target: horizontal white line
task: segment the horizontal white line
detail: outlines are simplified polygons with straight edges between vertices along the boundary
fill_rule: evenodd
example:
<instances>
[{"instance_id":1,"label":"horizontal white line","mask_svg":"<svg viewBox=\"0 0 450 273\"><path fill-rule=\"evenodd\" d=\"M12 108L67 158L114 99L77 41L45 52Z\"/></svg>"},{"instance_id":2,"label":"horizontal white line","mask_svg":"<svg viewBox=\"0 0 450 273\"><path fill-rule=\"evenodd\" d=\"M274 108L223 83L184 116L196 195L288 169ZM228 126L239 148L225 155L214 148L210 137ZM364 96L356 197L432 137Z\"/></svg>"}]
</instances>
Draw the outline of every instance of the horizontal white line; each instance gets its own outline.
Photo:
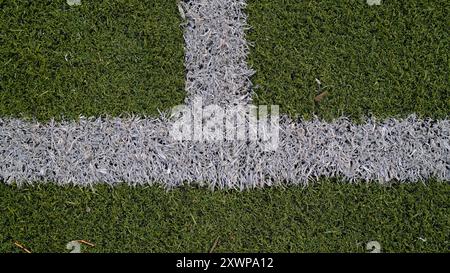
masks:
<instances>
[{"instance_id":1,"label":"horizontal white line","mask_svg":"<svg viewBox=\"0 0 450 273\"><path fill-rule=\"evenodd\" d=\"M242 141L211 142L175 141L169 136L170 122L162 119L117 118L101 119L83 119L69 122L41 124L15 119L0 119L0 179L8 183L16 182L21 183L51 181L61 184L91 185L97 183L114 184L124 182L131 184L146 184L159 183L168 187L178 186L184 183L197 183L216 188L235 188L240 189L280 183L293 184L305 184L321 176L330 177L340 176L349 181L366 181L377 180L381 182L395 180L412 182L433 177L442 180L450 181L450 122L446 120L435 121L418 119L413 116L403 120L390 119L383 122L368 121L358 126L343 118L330 123L317 120L294 123L284 116L280 122L281 129L278 150L265 152L262 143L249 143Z\"/></svg>"},{"instance_id":2,"label":"horizontal white line","mask_svg":"<svg viewBox=\"0 0 450 273\"><path fill-rule=\"evenodd\" d=\"M281 118L278 148L273 151L265 151L263 142L233 141L211 142L175 141L168 135L172 124L165 118L105 118L83 118L79 121L53 122L42 124L15 119L0 119L0 180L9 183L28 183L50 181L60 184L92 185L96 183L161 184L167 187L172 187L187 183L197 183L207 185L212 188L234 188L241 189L281 183L303 185L321 177L341 177L348 181L378 181L382 183L394 180L413 182L434 177L441 180L450 181L450 122L446 120L435 121L418 119L412 116L402 120L391 119L381 122L370 120L360 126L342 118L330 123L317 120L293 122L286 117ZM242 10L245 5L243 0L200 0L183 3L183 14L187 20L185 32L185 62L187 73L186 89L189 95L186 101L189 106L194 97L200 96L206 105L216 104L221 105L245 104L250 102L249 89L251 85L249 78L253 73L245 61L248 51L244 33L246 18Z\"/></svg>"}]
</instances>

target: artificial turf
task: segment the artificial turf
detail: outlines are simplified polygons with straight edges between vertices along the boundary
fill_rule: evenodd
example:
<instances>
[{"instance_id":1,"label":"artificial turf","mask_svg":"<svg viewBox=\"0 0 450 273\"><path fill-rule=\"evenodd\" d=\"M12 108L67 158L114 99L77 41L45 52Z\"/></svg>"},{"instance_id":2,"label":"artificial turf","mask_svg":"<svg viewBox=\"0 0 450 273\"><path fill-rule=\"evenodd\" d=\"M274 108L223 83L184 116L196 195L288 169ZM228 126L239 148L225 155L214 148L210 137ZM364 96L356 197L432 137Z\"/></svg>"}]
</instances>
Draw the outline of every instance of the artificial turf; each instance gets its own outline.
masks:
<instances>
[{"instance_id":1,"label":"artificial turf","mask_svg":"<svg viewBox=\"0 0 450 273\"><path fill-rule=\"evenodd\" d=\"M140 187L98 185L88 188L48 184L22 187L0 183L0 252L21 252L13 243L17 241L34 252L64 252L68 241L83 239L92 242L96 247L84 247L83 252L208 252L258 251L263 252L364 252L367 241L378 240L384 252L448 252L450 244L450 184L431 180L421 183L382 185L374 183L347 184L334 179L323 179L307 187L269 188L246 191L212 191L186 186L167 192L156 186ZM371 113L380 118L415 113L425 117L444 118L449 112L448 61L448 30L442 26L449 20L443 17L449 6L443 1L384 1L381 6L368 7L364 1L297 1L251 0L247 9L252 30L247 33L254 45L251 49L250 63L258 72L252 80L258 85L256 103L277 103L285 113L309 118L314 114L327 119L345 114L355 119ZM180 102L184 99L183 41L175 3L161 0L133 1L83 1L81 6L69 7L62 1L4 1L0 3L1 49L0 116L32 117L42 120L53 118L127 113L154 114ZM315 79L319 77L328 96L318 103L314 103L317 87Z\"/></svg>"},{"instance_id":2,"label":"artificial turf","mask_svg":"<svg viewBox=\"0 0 450 273\"><path fill-rule=\"evenodd\" d=\"M181 23L175 1L159 0L83 1L81 6L69 6L65 0L20 1L6 0L0 2L0 61L0 116L7 116L33 118L43 121L51 119L74 119L81 115L88 116L110 115L115 116L124 114L157 115L159 110L163 110L182 103L185 97L184 84L184 44Z\"/></svg>"},{"instance_id":3,"label":"artificial turf","mask_svg":"<svg viewBox=\"0 0 450 273\"><path fill-rule=\"evenodd\" d=\"M270 188L240 192L234 191L218 191L212 192L207 189L179 188L168 192L156 187L131 187L124 185L112 188L105 185L92 188L62 187L49 184L19 188L0 184L0 252L21 252L13 243L17 241L34 252L64 252L69 241L82 239L94 243L95 247L84 246L83 252L210 252L261 252L366 252L366 242L374 240L380 242L383 252L449 252L450 240L450 185L431 181L426 185L420 183L407 185L383 186L371 183L351 184L328 180L308 187Z\"/></svg>"},{"instance_id":4,"label":"artificial turf","mask_svg":"<svg viewBox=\"0 0 450 273\"><path fill-rule=\"evenodd\" d=\"M249 0L247 11L251 28L247 33L247 38L253 45L248 63L257 71L252 80L257 87L256 104L279 104L281 112L308 119L315 115L322 119L329 120L345 115L356 121L371 116L382 119L390 117L404 117L413 113L426 118L447 118L450 112L450 95L449 56L450 42L449 23L450 3L445 0L382 1L381 6L368 6L365 0L347 0L343 1L327 0L316 1L312 0L299 1L295 0L276 1L270 0ZM328 93L319 103L313 99L321 92ZM321 81L321 91L318 85L315 79Z\"/></svg>"}]
</instances>

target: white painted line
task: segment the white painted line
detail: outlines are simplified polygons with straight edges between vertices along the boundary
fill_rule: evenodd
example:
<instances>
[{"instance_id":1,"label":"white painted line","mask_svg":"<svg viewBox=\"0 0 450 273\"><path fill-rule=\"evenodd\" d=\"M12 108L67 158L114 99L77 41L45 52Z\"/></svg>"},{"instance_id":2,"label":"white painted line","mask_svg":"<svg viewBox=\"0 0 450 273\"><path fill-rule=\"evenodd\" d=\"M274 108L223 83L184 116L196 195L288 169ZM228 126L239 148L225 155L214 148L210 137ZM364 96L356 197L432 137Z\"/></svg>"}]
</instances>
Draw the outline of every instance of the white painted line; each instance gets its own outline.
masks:
<instances>
[{"instance_id":1,"label":"white painted line","mask_svg":"<svg viewBox=\"0 0 450 273\"><path fill-rule=\"evenodd\" d=\"M411 117L405 120L388 120L382 123L371 121L359 126L343 119L330 123L315 121L293 123L284 116L281 122L279 146L275 151L264 152L262 142L233 141L211 142L187 141L175 141L169 135L170 122L159 119L84 119L79 122L50 123L45 125L16 120L0 120L0 179L8 183L16 181L20 183L52 181L58 184L71 183L81 185L89 185L101 182L112 184L124 182L131 184L145 184L160 183L168 187L178 186L184 183L203 183L211 187L240 189L282 183L291 185L308 183L316 178L341 176L348 181L385 181L395 180L412 182L433 177L443 180L450 180L450 121L425 121Z\"/></svg>"},{"instance_id":2,"label":"white painted line","mask_svg":"<svg viewBox=\"0 0 450 273\"><path fill-rule=\"evenodd\" d=\"M15 119L0 119L0 180L9 183L29 183L49 181L59 184L91 185L96 183L161 184L167 187L179 186L185 183L194 183L206 185L212 188L230 188L243 189L283 183L288 185L307 184L321 177L341 177L350 182L375 180L384 183L388 181L414 182L434 177L441 180L450 181L450 120L422 120L412 116L403 120L390 119L382 122L368 121L360 126L342 118L329 124L318 120L293 122L287 117L281 117L277 150L266 151L263 141L230 140L224 141L183 140L178 141L171 137L172 122L164 118L132 118L82 119L78 121L53 122L42 124ZM195 96L200 96L205 104L229 105L250 103L249 89L251 85L249 77L253 72L248 68L245 60L248 52L244 34L246 18L242 10L246 2L241 0L196 0L182 6L184 16L188 21L185 32L187 81L186 86L189 96L186 101L191 107Z\"/></svg>"}]
</instances>

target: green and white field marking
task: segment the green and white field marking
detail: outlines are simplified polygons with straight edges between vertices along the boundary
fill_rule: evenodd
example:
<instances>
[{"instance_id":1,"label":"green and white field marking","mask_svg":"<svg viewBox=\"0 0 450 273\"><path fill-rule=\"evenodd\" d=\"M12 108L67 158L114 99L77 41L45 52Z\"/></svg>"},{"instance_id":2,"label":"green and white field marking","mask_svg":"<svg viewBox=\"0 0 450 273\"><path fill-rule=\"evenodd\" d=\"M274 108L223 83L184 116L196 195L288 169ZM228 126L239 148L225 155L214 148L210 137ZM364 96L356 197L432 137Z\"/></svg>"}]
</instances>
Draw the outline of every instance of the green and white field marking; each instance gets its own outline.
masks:
<instances>
[{"instance_id":1,"label":"green and white field marking","mask_svg":"<svg viewBox=\"0 0 450 273\"><path fill-rule=\"evenodd\" d=\"M286 117L269 128L272 148L268 151L266 143L260 139L264 134L257 126L258 136L252 140L250 135L253 130L250 123L238 124L249 136L239 139L217 137L206 140L207 122L214 123L213 130L223 130L224 118L214 109L208 118L201 106L198 115L193 115L194 125L197 116L201 126L193 130L193 138L179 140L171 137L173 120L164 118L103 118L56 122L42 124L14 119L0 119L1 136L0 149L1 155L0 178L8 183L26 183L42 181L51 181L61 184L89 185L100 182L114 184L123 182L134 184L160 183L167 187L202 182L210 187L242 189L281 184L306 184L321 177L341 177L349 181L418 181L434 177L441 180L450 180L450 122L446 120L423 120L412 116L404 120L388 119L384 121L369 120L360 125L341 119L329 123L315 119L310 121L294 121ZM247 68L246 59L248 49L245 38L246 16L243 11L245 1L188 1L179 7L186 19L184 35L185 45L187 106L195 106L192 97L199 96L208 105L224 106L249 103L250 77L254 72ZM394 48L378 53L391 38L385 37L375 19L370 19L377 25L361 32L372 32L371 55L363 50L368 44L347 43L348 52L360 51L362 55L356 68L344 69L347 53L337 50L335 59L330 61L331 67L341 65L340 72L333 74L338 80L328 92L338 103L338 108L345 106L361 92L367 90L373 95L372 99L383 98L379 103L387 106L391 99L380 96L388 88L395 94L400 86L388 84L397 76L415 76L420 66L411 67L395 59ZM304 83L314 81L310 74L292 76L298 72L286 70L297 56L294 50L307 50L307 46L292 50L293 58L279 58L278 53L287 55L292 44L274 50L275 59L271 59L273 39L285 43L302 36L291 34L277 28L277 20L272 17L268 26L256 25L255 30L267 28L263 33L256 32L256 53L265 55L253 57L255 64L271 62L257 68L258 73L269 79L263 81L257 77L255 81L271 86L279 83L278 75L286 81L279 86L288 86L293 98L299 93L312 94L316 91ZM370 82L367 77L363 80L361 76L373 72L365 66L376 67L370 61L390 61L394 67L406 72L392 73L387 65L382 66L372 87L361 86L346 97L347 87ZM254 9L262 9L261 16L270 16L266 6L274 5L274 14L283 18L283 11L291 13L305 6L294 1L291 7L278 11L278 5L269 1L252 3ZM430 80L414 78L415 90L419 92L445 92L433 73ZM56 81L39 73L35 76L50 88ZM3 109L14 99L8 97L16 94L17 89L6 90ZM37 59L39 71L55 74L54 67L47 67ZM156 58L170 59L174 57L153 54L149 64L156 66ZM35 89L33 82L26 86L20 85L20 92L30 92ZM423 65L439 63L441 56L429 57ZM40 26L34 33L47 42L45 31ZM337 27L347 22L344 14L334 21ZM138 60L142 53L129 53L133 63ZM338 45L322 45L324 54ZM319 105L327 108L332 105L326 97ZM90 97L96 85L84 88ZM324 39L319 31L304 32ZM70 97L61 101L75 107L74 102ZM11 54L15 64L22 62L18 55ZM361 102L357 100L352 104L352 110L357 110ZM101 99L88 107L93 107L109 97L102 95ZM119 24L113 26L123 28L125 33L130 33L127 26ZM93 41L106 42L103 33ZM102 76L101 64L92 67ZM118 61L117 73L122 74L122 62ZM54 78L65 81L57 69ZM94 26L85 23L85 31L91 31ZM331 30L322 30L327 35L337 35ZM291 102L281 102L282 107L291 106ZM321 66L314 72L319 79ZM274 35L284 32L282 40ZM342 4L334 8L352 8ZM79 95L76 88L68 93ZM66 67L68 73L78 69ZM335 16L336 12L332 10L328 16ZM106 18L106 30L111 29ZM51 105L66 109L66 105ZM363 8L357 7L354 12L360 12ZM114 60L123 56L109 56ZM431 48L435 37L430 37ZM408 40L406 46L416 43ZM100 64L103 57L98 52ZM60 58L59 63L69 62ZM388 20L389 12L382 20ZM300 24L306 18L299 17ZM56 43L55 48L60 49L61 45ZM54 97L54 89L48 89ZM149 47L140 45L139 50ZM81 37L79 31L73 36ZM305 22L308 27L316 26ZM117 50L113 44L110 50ZM17 72L9 72L17 77Z\"/></svg>"},{"instance_id":2,"label":"green and white field marking","mask_svg":"<svg viewBox=\"0 0 450 273\"><path fill-rule=\"evenodd\" d=\"M445 50L449 41L444 16L450 7L442 1L410 1L406 3L383 1L381 5L369 6L364 0L340 2L328 1L193 1L183 7L184 19L179 16L176 1L84 1L78 6L69 6L62 0L47 5L35 2L4 1L1 5L2 44L0 50L2 58L0 92L0 178L0 226L0 252L20 251L10 241L19 241L34 252L65 251L66 243L78 238L96 242L96 247L85 251L228 251L366 251L366 242L379 241L383 251L447 251L449 243L449 134L448 54ZM230 103L279 104L282 112L279 150L264 153L259 145L245 145L238 141L220 143L177 141L168 139L169 122L158 113L184 101L190 106L195 95L220 106ZM243 192L223 190L213 192L209 188L254 188ZM178 186L168 193L156 186L144 186L154 183L165 186ZM291 187L258 187L285 183ZM324 91L328 94L315 102L314 98ZM73 187L65 184L88 185L93 187ZM129 113L139 116L114 118ZM79 115L102 117L78 119ZM350 120L332 120L346 115ZM19 188L16 183L34 185ZM309 184L304 188L291 186ZM196 188L198 184L210 187Z\"/></svg>"}]
</instances>

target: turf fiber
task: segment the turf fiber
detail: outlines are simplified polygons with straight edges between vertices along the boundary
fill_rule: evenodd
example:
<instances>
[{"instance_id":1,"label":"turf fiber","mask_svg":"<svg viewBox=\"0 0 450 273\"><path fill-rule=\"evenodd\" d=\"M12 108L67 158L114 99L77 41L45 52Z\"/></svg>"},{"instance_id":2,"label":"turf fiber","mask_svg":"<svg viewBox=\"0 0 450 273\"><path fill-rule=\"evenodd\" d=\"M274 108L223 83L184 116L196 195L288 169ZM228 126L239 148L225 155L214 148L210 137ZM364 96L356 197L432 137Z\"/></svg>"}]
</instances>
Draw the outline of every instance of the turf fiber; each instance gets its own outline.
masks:
<instances>
[{"instance_id":1,"label":"turf fiber","mask_svg":"<svg viewBox=\"0 0 450 273\"><path fill-rule=\"evenodd\" d=\"M346 184L324 179L321 183L303 189L298 187L283 188L269 188L241 192L235 191L219 191L211 192L207 189L189 188L179 188L168 192L156 187L130 187L125 185L113 188L106 186L97 186L93 188L60 187L53 185L43 185L20 188L0 184L0 252L21 252L11 242L18 241L34 252L64 252L66 243L73 240L84 239L96 244L94 248L84 247L83 252L210 252L277 252L365 252L366 242L374 240L380 242L383 252L427 252L448 251L450 240L449 196L450 188L447 184L430 181L427 185L422 184L396 185L390 187L373 184ZM217 239L216 248L212 248Z\"/></svg>"},{"instance_id":2,"label":"turf fiber","mask_svg":"<svg viewBox=\"0 0 450 273\"><path fill-rule=\"evenodd\" d=\"M247 38L254 46L251 51L249 63L257 72L252 81L257 87L257 95L255 100L256 104L278 104L282 112L308 119L315 115L326 120L342 116L347 116L358 122L361 118L372 116L383 119L389 117L403 117L415 113L422 117L445 118L449 116L450 109L449 70L450 65L448 55L450 44L449 22L450 4L446 0L383 1L382 5L369 7L364 0L354 0L338 1L330 0L316 1L308 0L304 1L286 0L281 2L269 0L249 0L248 5L249 23L252 28L248 32ZM326 96L318 103L313 99L322 92L327 92ZM315 78L321 82L320 92Z\"/></svg>"},{"instance_id":3,"label":"turf fiber","mask_svg":"<svg viewBox=\"0 0 450 273\"><path fill-rule=\"evenodd\" d=\"M53 1L17 1L7 0L0 3L0 20L1 34L0 58L2 62L0 69L1 76L0 87L0 116L35 118L39 120L60 119L74 119L81 115L88 116L133 114L148 115L158 114L158 109L162 110L182 103L185 96L184 87L183 42L181 22L175 1L156 0L146 1L135 0L119 1L83 1L82 5L70 7L65 0Z\"/></svg>"}]
</instances>

